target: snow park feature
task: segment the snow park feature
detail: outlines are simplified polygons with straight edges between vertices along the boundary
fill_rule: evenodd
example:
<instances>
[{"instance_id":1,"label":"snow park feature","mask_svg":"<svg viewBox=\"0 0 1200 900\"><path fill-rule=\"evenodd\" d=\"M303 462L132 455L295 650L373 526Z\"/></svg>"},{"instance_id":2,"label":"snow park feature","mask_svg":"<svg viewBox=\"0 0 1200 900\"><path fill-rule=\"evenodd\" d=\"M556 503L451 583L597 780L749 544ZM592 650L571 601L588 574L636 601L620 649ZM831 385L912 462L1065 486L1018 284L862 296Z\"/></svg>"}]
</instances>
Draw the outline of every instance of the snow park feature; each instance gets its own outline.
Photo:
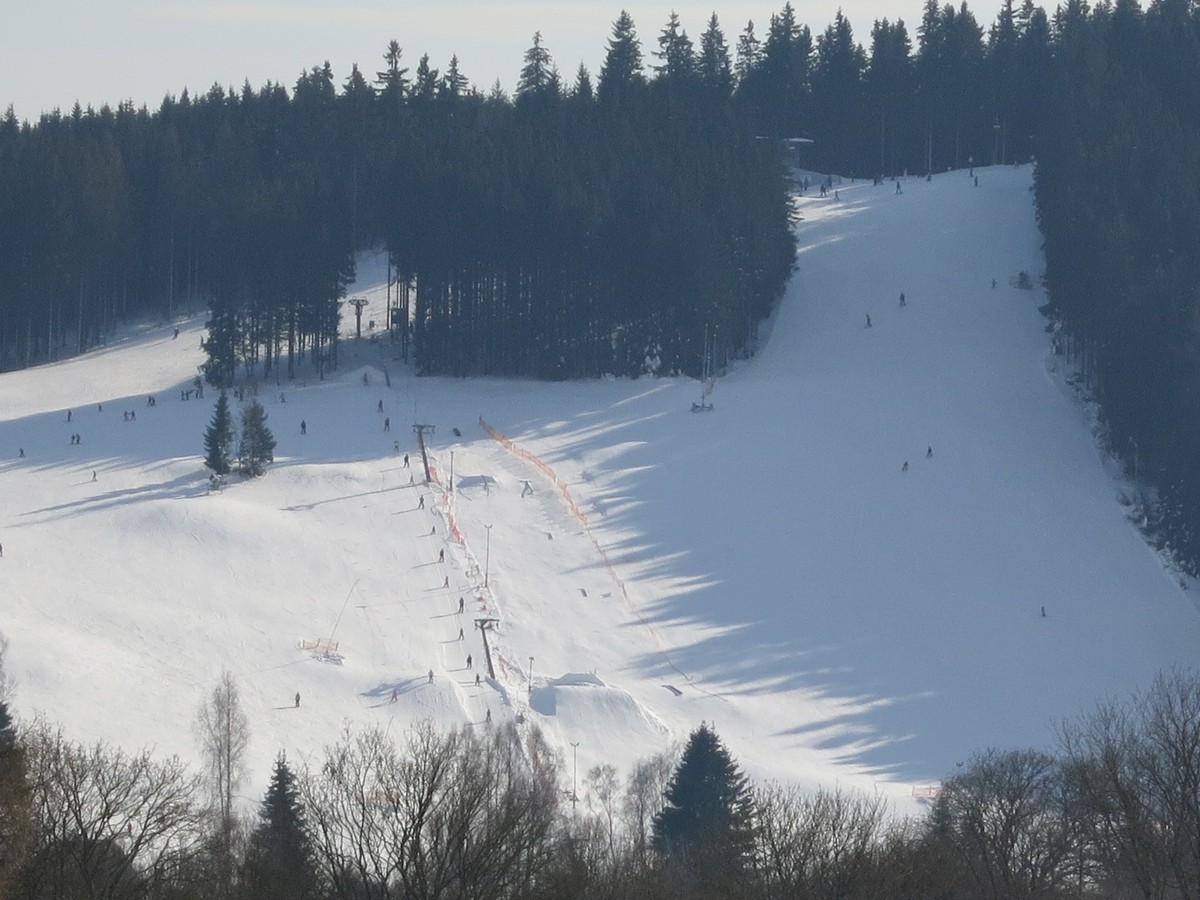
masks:
<instances>
[{"instance_id":1,"label":"snow park feature","mask_svg":"<svg viewBox=\"0 0 1200 900\"><path fill-rule=\"evenodd\" d=\"M70 736L199 761L191 726L197 709L228 669L250 723L248 799L262 797L279 750L302 766L349 727L508 722L535 729L584 771L605 762L624 772L710 721L751 778L865 789L912 808L960 761L987 747L1052 747L1057 722L1149 686L1158 671L1195 659L1200 617L1188 585L1147 546L1118 500L1123 487L1101 453L1043 330L1040 246L1027 167L977 169L978 188L956 173L881 185L844 181L824 196L797 197L798 268L780 305L760 329L756 356L727 365L714 415L692 415L698 384L689 378L615 378L573 382L419 377L386 340L355 339L355 320L344 322L339 369L300 367L296 381L241 383L227 396L234 418L257 399L278 443L262 478L231 475L213 492L201 457L217 396L194 397L204 316L131 327L100 350L63 362L0 375L0 617L19 719L43 715ZM368 320L386 321L385 261L364 257L352 290ZM428 469L418 465L416 425L423 426Z\"/></svg>"}]
</instances>

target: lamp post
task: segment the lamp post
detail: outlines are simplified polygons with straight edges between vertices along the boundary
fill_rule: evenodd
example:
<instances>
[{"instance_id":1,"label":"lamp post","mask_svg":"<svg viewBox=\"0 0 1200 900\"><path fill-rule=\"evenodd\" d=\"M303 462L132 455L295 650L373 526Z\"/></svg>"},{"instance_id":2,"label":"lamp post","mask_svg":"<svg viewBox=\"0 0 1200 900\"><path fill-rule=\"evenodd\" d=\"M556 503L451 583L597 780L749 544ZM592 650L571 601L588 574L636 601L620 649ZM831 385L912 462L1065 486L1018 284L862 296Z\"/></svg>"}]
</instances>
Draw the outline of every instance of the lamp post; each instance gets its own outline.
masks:
<instances>
[{"instance_id":1,"label":"lamp post","mask_svg":"<svg viewBox=\"0 0 1200 900\"><path fill-rule=\"evenodd\" d=\"M574 818L577 799L577 749L579 745L578 741L570 743L573 749L573 785L571 798L572 808L572 814Z\"/></svg>"},{"instance_id":2,"label":"lamp post","mask_svg":"<svg viewBox=\"0 0 1200 900\"><path fill-rule=\"evenodd\" d=\"M490 531L493 525L489 524L485 526L486 537L485 542L485 575L484 588L488 587L489 582L490 562Z\"/></svg>"},{"instance_id":3,"label":"lamp post","mask_svg":"<svg viewBox=\"0 0 1200 900\"><path fill-rule=\"evenodd\" d=\"M530 696L532 693L532 677L534 657L530 655L529 660L529 678L528 689Z\"/></svg>"}]
</instances>

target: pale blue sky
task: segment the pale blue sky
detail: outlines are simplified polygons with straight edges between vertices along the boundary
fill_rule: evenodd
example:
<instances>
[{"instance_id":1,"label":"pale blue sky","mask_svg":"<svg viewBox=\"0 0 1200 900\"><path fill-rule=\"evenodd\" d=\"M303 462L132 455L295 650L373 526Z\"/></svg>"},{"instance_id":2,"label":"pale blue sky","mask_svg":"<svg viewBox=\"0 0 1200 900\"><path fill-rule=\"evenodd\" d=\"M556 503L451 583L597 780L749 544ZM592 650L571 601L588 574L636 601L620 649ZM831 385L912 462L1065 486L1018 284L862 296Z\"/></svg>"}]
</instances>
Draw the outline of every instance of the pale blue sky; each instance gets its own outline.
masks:
<instances>
[{"instance_id":1,"label":"pale blue sky","mask_svg":"<svg viewBox=\"0 0 1200 900\"><path fill-rule=\"evenodd\" d=\"M11 104L20 118L31 119L56 106L68 111L77 99L84 105L116 104L125 98L155 110L165 93L204 92L215 82L239 88L246 79L257 89L269 79L292 87L300 71L329 59L340 87L355 62L372 79L388 42L395 37L404 49L404 62L414 70L421 54L428 51L432 65L442 70L455 52L468 79L486 90L497 78L510 91L534 32L539 31L565 79L572 79L581 61L597 74L614 21L623 6L633 15L647 57L673 7L695 41L715 9L731 47L749 19L762 38L770 15L783 7L783 1L696 3L623 3L619 0L573 3L431 0L361 1L343 5L315 0L268 2L218 2L161 0L0 0L0 31L5 38L0 60L0 111ZM914 36L920 13L920 0L865 0L843 6L859 41L868 46L872 21L878 17L903 18ZM832 19L839 5L835 0L794 0L799 20L819 34ZM971 4L982 24L990 22L995 10Z\"/></svg>"}]
</instances>

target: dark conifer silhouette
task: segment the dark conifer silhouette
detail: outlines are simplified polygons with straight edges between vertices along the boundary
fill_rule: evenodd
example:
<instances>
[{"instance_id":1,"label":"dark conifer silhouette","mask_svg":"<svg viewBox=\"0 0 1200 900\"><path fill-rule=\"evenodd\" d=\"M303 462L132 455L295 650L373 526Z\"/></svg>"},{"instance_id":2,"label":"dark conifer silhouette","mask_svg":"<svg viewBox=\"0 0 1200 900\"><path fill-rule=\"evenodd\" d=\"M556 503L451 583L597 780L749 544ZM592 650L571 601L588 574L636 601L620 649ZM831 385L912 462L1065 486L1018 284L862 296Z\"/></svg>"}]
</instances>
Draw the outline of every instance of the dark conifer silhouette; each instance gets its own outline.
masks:
<instances>
[{"instance_id":1,"label":"dark conifer silhouette","mask_svg":"<svg viewBox=\"0 0 1200 900\"><path fill-rule=\"evenodd\" d=\"M205 465L218 475L227 474L231 468L230 452L235 440L233 421L226 392L221 391L216 402L213 417L204 435Z\"/></svg>"},{"instance_id":2,"label":"dark conifer silhouette","mask_svg":"<svg viewBox=\"0 0 1200 900\"><path fill-rule=\"evenodd\" d=\"M753 848L752 802L747 780L712 728L703 723L691 735L665 794L667 804L654 819L652 841L654 849L702 883L736 878L749 862Z\"/></svg>"},{"instance_id":3,"label":"dark conifer silhouette","mask_svg":"<svg viewBox=\"0 0 1200 900\"><path fill-rule=\"evenodd\" d=\"M258 401L253 401L244 408L241 419L241 437L239 447L239 462L244 472L253 476L258 476L264 473L266 465L273 463L273 451L277 443L266 423L267 417L266 411Z\"/></svg>"}]
</instances>

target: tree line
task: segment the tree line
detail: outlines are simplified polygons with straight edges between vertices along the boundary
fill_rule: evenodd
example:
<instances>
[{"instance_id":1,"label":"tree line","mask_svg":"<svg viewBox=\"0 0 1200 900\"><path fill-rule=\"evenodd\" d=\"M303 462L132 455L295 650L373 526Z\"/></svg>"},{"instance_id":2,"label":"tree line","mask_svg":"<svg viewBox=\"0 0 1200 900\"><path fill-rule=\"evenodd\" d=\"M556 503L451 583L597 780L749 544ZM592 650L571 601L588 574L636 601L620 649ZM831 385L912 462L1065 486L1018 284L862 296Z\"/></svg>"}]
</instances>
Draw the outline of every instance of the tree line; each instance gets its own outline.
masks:
<instances>
[{"instance_id":1,"label":"tree line","mask_svg":"<svg viewBox=\"0 0 1200 900\"><path fill-rule=\"evenodd\" d=\"M413 72L393 40L374 74L354 68L339 86L328 63L304 71L291 89L277 84L166 97L155 112L129 104L47 113L34 123L0 119L0 370L27 365L93 347L129 314L209 309L206 377L221 386L245 376L294 376L296 365L336 366L339 308L358 250L382 246L390 256L395 287L387 324L423 373L567 377L700 370L707 331L727 354L754 352L756 326L780 295L794 260L780 138L812 138L805 167L875 176L1027 157L1049 39L1045 14L1028 2L1015 13L1008 2L986 40L969 9L929 1L914 49L904 22L876 21L868 56L842 14L816 38L788 2L758 34L752 21L731 41L714 13L695 42L674 12L658 34L643 41L627 12L614 22L601 71L564 78L539 33L525 54L515 94L472 87L455 56L442 73L423 55Z\"/></svg>"},{"instance_id":2,"label":"tree line","mask_svg":"<svg viewBox=\"0 0 1200 900\"><path fill-rule=\"evenodd\" d=\"M1125 702L1108 701L1061 727L1057 751L988 749L964 762L929 795L925 813L899 818L879 794L750 782L711 725L698 725L684 745L639 762L624 777L610 764L595 765L580 780L536 730L510 723L438 731L420 723L398 738L382 728L347 729L299 767L280 752L266 793L253 814L238 803L250 730L233 676L224 672L198 709L194 726L203 767L194 773L178 759L74 741L42 718L19 726L0 699L0 895L17 900L180 900L220 898L266 900L390 900L394 898L683 898L856 900L1192 897L1200 893L1200 680L1176 670Z\"/></svg>"},{"instance_id":3,"label":"tree line","mask_svg":"<svg viewBox=\"0 0 1200 900\"><path fill-rule=\"evenodd\" d=\"M1061 8L1056 16L1057 58L1040 145L1036 181L1037 210L1044 239L1049 308L1057 348L1078 363L1081 389L1100 403L1103 441L1145 488L1130 499L1133 516L1182 569L1195 576L1200 570L1200 476L1194 464L1200 449L1200 202L1196 175L1200 167L1200 9L1172 0L1151 3L1145 10L1130 0L1090 7L1078 1Z\"/></svg>"}]
</instances>

